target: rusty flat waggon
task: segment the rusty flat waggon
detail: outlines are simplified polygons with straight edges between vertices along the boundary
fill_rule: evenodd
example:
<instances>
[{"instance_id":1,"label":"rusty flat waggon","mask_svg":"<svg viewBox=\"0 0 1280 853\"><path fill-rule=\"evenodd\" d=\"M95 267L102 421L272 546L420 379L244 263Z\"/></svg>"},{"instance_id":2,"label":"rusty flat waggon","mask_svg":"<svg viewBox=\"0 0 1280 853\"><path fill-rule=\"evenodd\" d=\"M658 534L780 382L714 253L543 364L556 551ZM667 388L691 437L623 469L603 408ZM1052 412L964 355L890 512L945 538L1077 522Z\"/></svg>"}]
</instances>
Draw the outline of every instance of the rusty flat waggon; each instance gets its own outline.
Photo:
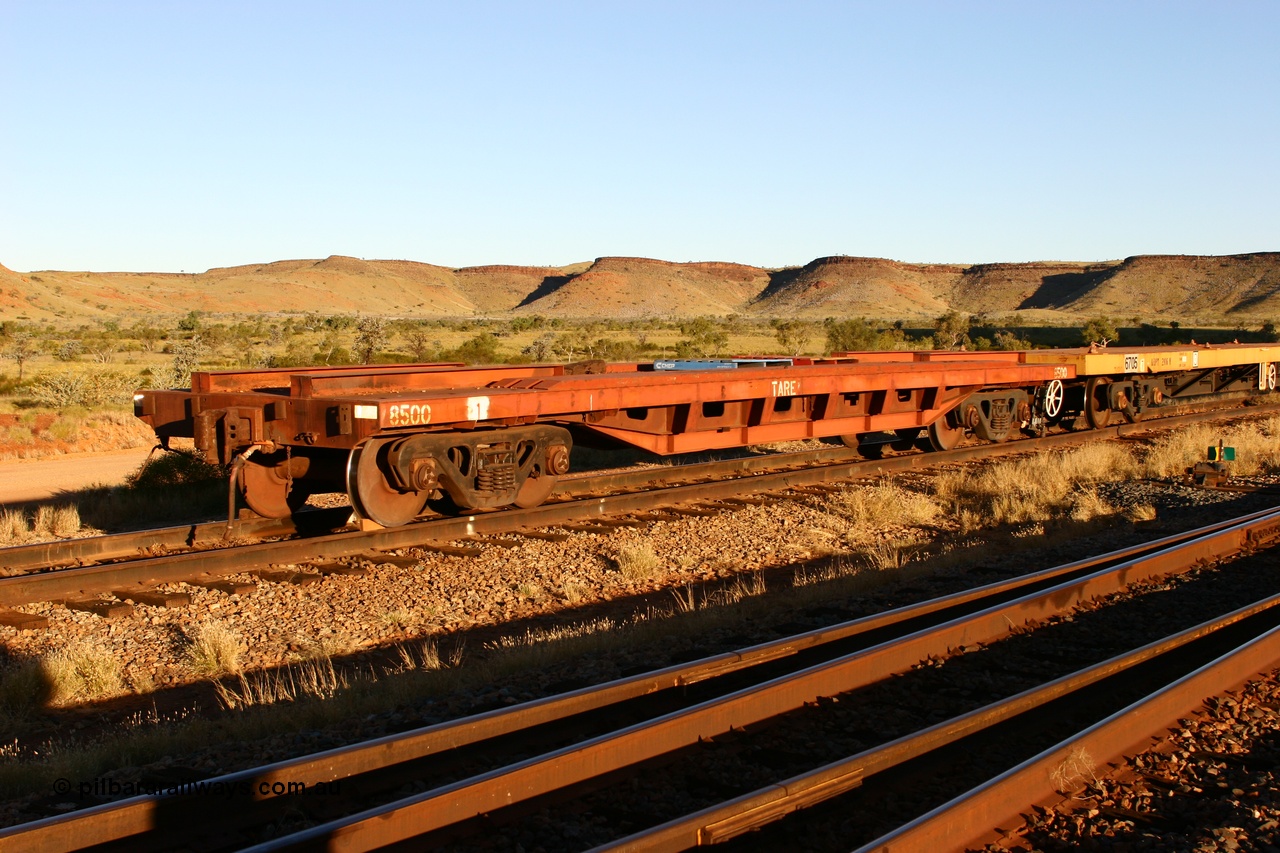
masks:
<instances>
[{"instance_id":1,"label":"rusty flat waggon","mask_svg":"<svg viewBox=\"0 0 1280 853\"><path fill-rule=\"evenodd\" d=\"M966 429L995 442L1043 420L1045 390L1075 377L1072 365L1028 364L1025 353L848 353L826 359L770 357L700 361L553 364L493 367L440 364L196 372L189 390L144 390L135 395L136 414L153 427L163 444L176 437L190 437L208 460L233 465L241 493L252 510L271 517L285 516L316 492L346 491L360 516L386 526L404 524L432 505L461 511L541 503L569 467L573 441L614 442L665 455L815 437L839 437L856 447L859 435L893 432L911 442L925 428L934 447L954 447Z\"/></svg>"},{"instance_id":2,"label":"rusty flat waggon","mask_svg":"<svg viewBox=\"0 0 1280 853\"><path fill-rule=\"evenodd\" d=\"M261 515L282 518L317 493L345 491L359 516L385 526L401 525L429 509L451 512L540 504L569 469L573 443L624 445L666 455L810 438L838 438L871 454L884 446L951 449L967 436L999 442L1023 432L1104 427L1116 413L1133 422L1155 407L1190 397L1275 390L1280 345L1194 344L1159 347L1104 347L1016 352L846 352L823 358L756 357L715 360L479 366L432 364L193 372L191 389L140 391L135 397L136 414L153 427L164 446L174 437L189 437L208 460L230 465L246 504Z\"/></svg>"}]
</instances>

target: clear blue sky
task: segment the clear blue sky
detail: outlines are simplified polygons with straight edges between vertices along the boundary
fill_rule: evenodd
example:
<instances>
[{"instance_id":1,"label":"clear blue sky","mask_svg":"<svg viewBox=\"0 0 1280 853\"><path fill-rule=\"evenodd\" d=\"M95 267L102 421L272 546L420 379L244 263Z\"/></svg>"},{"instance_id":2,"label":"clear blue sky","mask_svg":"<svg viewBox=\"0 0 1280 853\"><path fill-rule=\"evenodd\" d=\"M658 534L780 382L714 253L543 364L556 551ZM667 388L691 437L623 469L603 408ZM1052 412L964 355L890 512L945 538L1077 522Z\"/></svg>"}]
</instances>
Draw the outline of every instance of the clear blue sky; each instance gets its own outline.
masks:
<instances>
[{"instance_id":1,"label":"clear blue sky","mask_svg":"<svg viewBox=\"0 0 1280 853\"><path fill-rule=\"evenodd\" d=\"M1145 253L1219 254L1280 249L1280 2L582 2L79 2L0 0L0 262L13 269L182 270L335 254L416 260L450 266L502 263L563 265L608 254L788 266L833 253L936 262L1110 259Z\"/></svg>"}]
</instances>

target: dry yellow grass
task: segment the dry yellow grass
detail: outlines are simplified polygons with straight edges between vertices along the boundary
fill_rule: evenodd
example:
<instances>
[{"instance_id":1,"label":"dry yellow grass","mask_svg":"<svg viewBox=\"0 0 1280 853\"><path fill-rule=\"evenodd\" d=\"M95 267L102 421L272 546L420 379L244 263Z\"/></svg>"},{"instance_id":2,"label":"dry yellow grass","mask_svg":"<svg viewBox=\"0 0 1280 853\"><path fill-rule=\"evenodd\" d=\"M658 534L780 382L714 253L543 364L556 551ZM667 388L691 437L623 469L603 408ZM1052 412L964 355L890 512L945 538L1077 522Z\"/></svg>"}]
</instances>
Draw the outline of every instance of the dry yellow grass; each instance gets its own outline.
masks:
<instances>
[{"instance_id":1,"label":"dry yellow grass","mask_svg":"<svg viewBox=\"0 0 1280 853\"><path fill-rule=\"evenodd\" d=\"M63 704L76 700L92 700L108 695L121 692L124 688L120 663L109 651L88 643L77 643L50 652L41 657L40 664L43 675L49 687L50 699L54 704Z\"/></svg>"},{"instance_id":2,"label":"dry yellow grass","mask_svg":"<svg viewBox=\"0 0 1280 853\"><path fill-rule=\"evenodd\" d=\"M397 645L397 651L401 664L401 671L437 671L445 666L440 656L437 643L433 640L429 639L416 642Z\"/></svg>"},{"instance_id":3,"label":"dry yellow grass","mask_svg":"<svg viewBox=\"0 0 1280 853\"><path fill-rule=\"evenodd\" d=\"M31 532L27 516L23 512L12 509L4 509L0 514L0 546L22 544L30 538Z\"/></svg>"},{"instance_id":4,"label":"dry yellow grass","mask_svg":"<svg viewBox=\"0 0 1280 853\"><path fill-rule=\"evenodd\" d=\"M615 560L620 571L627 580L642 580L652 577L662 566L662 562L652 547L647 543L626 544L620 548Z\"/></svg>"},{"instance_id":5,"label":"dry yellow grass","mask_svg":"<svg viewBox=\"0 0 1280 853\"><path fill-rule=\"evenodd\" d=\"M870 486L852 486L836 492L827 499L824 509L827 513L847 523L851 532L859 528L892 524L908 526L926 525L935 522L943 513L942 507L930 496L903 488L890 482L885 482Z\"/></svg>"},{"instance_id":6,"label":"dry yellow grass","mask_svg":"<svg viewBox=\"0 0 1280 853\"><path fill-rule=\"evenodd\" d=\"M240 658L243 642L239 634L225 623L216 621L206 621L195 626L186 633L190 644L185 652L189 664L196 673L209 676L240 672Z\"/></svg>"},{"instance_id":7,"label":"dry yellow grass","mask_svg":"<svg viewBox=\"0 0 1280 853\"><path fill-rule=\"evenodd\" d=\"M955 517L964 531L986 524L1013 524L1042 521L1065 514L1077 520L1085 520L1110 512L1089 485L1126 479L1140 473L1141 469L1127 449L1119 445L1100 442L1062 453L1048 453L999 463L975 470L966 469L942 474L934 481L935 497L941 503L954 506Z\"/></svg>"},{"instance_id":8,"label":"dry yellow grass","mask_svg":"<svg viewBox=\"0 0 1280 853\"><path fill-rule=\"evenodd\" d=\"M77 507L69 504L64 504L56 506L41 505L37 508L34 520L34 529L36 534L47 534L60 538L66 538L72 536L80 531L82 524Z\"/></svg>"},{"instance_id":9,"label":"dry yellow grass","mask_svg":"<svg viewBox=\"0 0 1280 853\"><path fill-rule=\"evenodd\" d=\"M918 552L920 543L913 539L880 539L858 549L855 557L868 567L877 571L899 570L914 559Z\"/></svg>"},{"instance_id":10,"label":"dry yellow grass","mask_svg":"<svg viewBox=\"0 0 1280 853\"><path fill-rule=\"evenodd\" d=\"M349 686L350 682L345 672L337 671L330 657L319 655L273 672L258 672L247 675L241 674L236 685L229 687L219 682L215 683L219 699L228 709L296 702L307 699L331 699Z\"/></svg>"},{"instance_id":11,"label":"dry yellow grass","mask_svg":"<svg viewBox=\"0 0 1280 853\"><path fill-rule=\"evenodd\" d=\"M1238 476L1247 476L1280 470L1280 417L1272 417L1264 420L1227 426L1204 424L1194 425L1161 435L1150 446L1144 461L1144 473L1152 477L1181 477L1190 466L1207 459L1207 449L1220 441L1236 450L1235 462L1228 463L1230 474Z\"/></svg>"}]
</instances>

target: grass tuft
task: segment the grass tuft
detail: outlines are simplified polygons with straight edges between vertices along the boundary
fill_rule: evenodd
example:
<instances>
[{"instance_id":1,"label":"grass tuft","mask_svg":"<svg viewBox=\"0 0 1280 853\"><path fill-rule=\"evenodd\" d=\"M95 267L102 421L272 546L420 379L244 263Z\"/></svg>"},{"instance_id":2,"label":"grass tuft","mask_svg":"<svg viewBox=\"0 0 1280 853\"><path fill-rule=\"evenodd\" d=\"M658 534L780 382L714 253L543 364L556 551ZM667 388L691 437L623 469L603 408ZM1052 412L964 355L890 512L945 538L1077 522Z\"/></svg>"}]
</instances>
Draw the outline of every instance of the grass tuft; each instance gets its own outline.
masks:
<instances>
[{"instance_id":1,"label":"grass tuft","mask_svg":"<svg viewBox=\"0 0 1280 853\"><path fill-rule=\"evenodd\" d=\"M240 674L237 685L229 687L219 682L215 683L219 699L226 708L233 709L284 703L294 703L308 699L329 700L351 685L347 673L338 671L329 656L315 656L272 672L258 672L248 675Z\"/></svg>"},{"instance_id":2,"label":"grass tuft","mask_svg":"<svg viewBox=\"0 0 1280 853\"><path fill-rule=\"evenodd\" d=\"M1046 521L1063 515L1095 517L1104 513L1104 504L1088 486L1125 479L1140 473L1138 464L1124 447L1109 443L1096 443L1065 452L1039 454L1032 457L1002 462L976 469L964 469L941 474L934 482L935 496L939 502L955 506L955 516L963 533L986 525L1017 524Z\"/></svg>"},{"instance_id":3,"label":"grass tuft","mask_svg":"<svg viewBox=\"0 0 1280 853\"><path fill-rule=\"evenodd\" d=\"M50 701L55 704L63 704L78 700L88 701L119 692L124 688L120 663L109 651L87 643L78 643L46 653L40 659L42 674L49 686Z\"/></svg>"},{"instance_id":4,"label":"grass tuft","mask_svg":"<svg viewBox=\"0 0 1280 853\"><path fill-rule=\"evenodd\" d=\"M418 642L401 644L396 648L401 664L401 671L438 671L445 667L440 655L437 643L433 640L423 640Z\"/></svg>"},{"instance_id":5,"label":"grass tuft","mask_svg":"<svg viewBox=\"0 0 1280 853\"><path fill-rule=\"evenodd\" d=\"M656 574L662 566L662 562L652 547L646 543L624 545L620 548L615 560L619 570L626 579L635 581L649 578Z\"/></svg>"},{"instance_id":6,"label":"grass tuft","mask_svg":"<svg viewBox=\"0 0 1280 853\"><path fill-rule=\"evenodd\" d=\"M26 514L18 510L10 509L4 509L0 514L0 545L11 545L24 543L30 538L31 532Z\"/></svg>"},{"instance_id":7,"label":"grass tuft","mask_svg":"<svg viewBox=\"0 0 1280 853\"><path fill-rule=\"evenodd\" d=\"M382 623L393 630L400 631L405 631L413 621L411 612L404 608L394 608L383 613L380 618Z\"/></svg>"},{"instance_id":8,"label":"grass tuft","mask_svg":"<svg viewBox=\"0 0 1280 853\"><path fill-rule=\"evenodd\" d=\"M904 540L880 539L858 549L855 556L868 567L876 571L885 571L901 569L916 557L919 549L919 542L912 539Z\"/></svg>"},{"instance_id":9,"label":"grass tuft","mask_svg":"<svg viewBox=\"0 0 1280 853\"><path fill-rule=\"evenodd\" d=\"M943 513L942 507L932 497L909 490L888 481L870 487L856 486L842 489L828 498L824 508L828 513L848 522L851 527L863 527L890 524L913 526L931 524Z\"/></svg>"},{"instance_id":10,"label":"grass tuft","mask_svg":"<svg viewBox=\"0 0 1280 853\"><path fill-rule=\"evenodd\" d=\"M1152 477L1180 477L1194 464L1207 460L1207 449L1222 440L1225 445L1236 449L1236 461L1227 464L1229 473L1234 476L1248 476L1280 470L1280 417L1273 417L1265 420L1228 426L1199 424L1161 435L1153 442L1145 458L1144 473Z\"/></svg>"},{"instance_id":11,"label":"grass tuft","mask_svg":"<svg viewBox=\"0 0 1280 853\"><path fill-rule=\"evenodd\" d=\"M133 489L150 489L177 486L189 486L212 482L225 485L226 472L222 466L208 462L196 452L190 449L154 454L136 471L126 477L126 484Z\"/></svg>"},{"instance_id":12,"label":"grass tuft","mask_svg":"<svg viewBox=\"0 0 1280 853\"><path fill-rule=\"evenodd\" d=\"M243 642L239 634L225 623L217 621L206 621L195 626L187 631L188 646L186 652L188 662L192 669L199 674L207 676L214 676L240 672L240 658Z\"/></svg>"},{"instance_id":13,"label":"grass tuft","mask_svg":"<svg viewBox=\"0 0 1280 853\"><path fill-rule=\"evenodd\" d=\"M82 525L78 509L74 505L64 504L56 506L42 505L37 508L34 521L34 529L37 534L46 534L61 538L66 538L74 535L80 531Z\"/></svg>"}]
</instances>

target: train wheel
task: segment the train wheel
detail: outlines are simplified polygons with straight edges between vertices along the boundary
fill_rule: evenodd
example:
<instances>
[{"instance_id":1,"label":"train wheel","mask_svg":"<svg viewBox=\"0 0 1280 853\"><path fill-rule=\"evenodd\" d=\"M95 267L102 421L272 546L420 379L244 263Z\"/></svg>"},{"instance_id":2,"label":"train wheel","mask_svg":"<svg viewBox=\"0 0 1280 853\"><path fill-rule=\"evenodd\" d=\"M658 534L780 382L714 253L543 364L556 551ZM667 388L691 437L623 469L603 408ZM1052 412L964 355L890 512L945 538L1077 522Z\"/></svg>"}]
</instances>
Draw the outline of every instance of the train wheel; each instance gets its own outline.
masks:
<instances>
[{"instance_id":1,"label":"train wheel","mask_svg":"<svg viewBox=\"0 0 1280 853\"><path fill-rule=\"evenodd\" d=\"M1111 380L1105 377L1096 377L1089 380L1086 387L1085 406L1085 413L1089 426L1094 429L1103 429L1110 423L1111 411L1108 395L1108 390Z\"/></svg>"},{"instance_id":2,"label":"train wheel","mask_svg":"<svg viewBox=\"0 0 1280 853\"><path fill-rule=\"evenodd\" d=\"M284 475L284 466L262 464L250 458L240 467L237 479L240 492L246 504L258 515L269 518L287 518L305 503L310 494L294 481L291 489L289 481Z\"/></svg>"},{"instance_id":3,"label":"train wheel","mask_svg":"<svg viewBox=\"0 0 1280 853\"><path fill-rule=\"evenodd\" d=\"M385 527L400 526L412 520L424 510L429 494L425 492L402 491L392 486L384 472L386 449L391 445L391 441L374 439L352 449L348 460L347 477L348 495L354 509L363 518L371 520Z\"/></svg>"},{"instance_id":4,"label":"train wheel","mask_svg":"<svg viewBox=\"0 0 1280 853\"><path fill-rule=\"evenodd\" d=\"M857 452L863 459L872 460L878 460L883 458L885 449L889 445L885 441L878 443L869 443L861 444L856 447Z\"/></svg>"},{"instance_id":5,"label":"train wheel","mask_svg":"<svg viewBox=\"0 0 1280 853\"><path fill-rule=\"evenodd\" d=\"M542 504L552 492L558 480L556 476L545 473L538 472L539 476L529 476L518 490L514 502L515 506L522 508L532 508Z\"/></svg>"},{"instance_id":6,"label":"train wheel","mask_svg":"<svg viewBox=\"0 0 1280 853\"><path fill-rule=\"evenodd\" d=\"M935 451L946 451L956 448L961 442L965 435L965 429L952 423L951 412L931 423L927 430L929 443Z\"/></svg>"},{"instance_id":7,"label":"train wheel","mask_svg":"<svg viewBox=\"0 0 1280 853\"><path fill-rule=\"evenodd\" d=\"M886 442L862 442L858 433L839 436L841 442L858 453L863 459L875 460L883 457Z\"/></svg>"},{"instance_id":8,"label":"train wheel","mask_svg":"<svg viewBox=\"0 0 1280 853\"><path fill-rule=\"evenodd\" d=\"M899 452L909 451L915 449L921 432L920 428L910 428L908 429L897 429L893 431L896 436L896 440L889 443L889 447L893 450Z\"/></svg>"},{"instance_id":9,"label":"train wheel","mask_svg":"<svg viewBox=\"0 0 1280 853\"><path fill-rule=\"evenodd\" d=\"M1266 364L1262 380L1260 384L1265 391L1272 392L1276 390L1277 382L1277 364L1273 362Z\"/></svg>"}]
</instances>

